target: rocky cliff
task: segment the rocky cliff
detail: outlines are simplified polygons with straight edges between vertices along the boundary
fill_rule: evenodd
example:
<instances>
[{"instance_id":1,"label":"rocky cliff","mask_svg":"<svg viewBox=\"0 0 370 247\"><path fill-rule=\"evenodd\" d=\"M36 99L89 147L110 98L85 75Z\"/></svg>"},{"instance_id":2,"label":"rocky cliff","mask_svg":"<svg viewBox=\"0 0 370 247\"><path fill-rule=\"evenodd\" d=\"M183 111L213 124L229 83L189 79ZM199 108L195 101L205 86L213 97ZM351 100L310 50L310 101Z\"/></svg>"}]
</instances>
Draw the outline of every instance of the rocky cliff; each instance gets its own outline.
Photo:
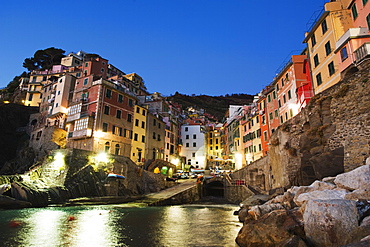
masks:
<instances>
[{"instance_id":1,"label":"rocky cliff","mask_svg":"<svg viewBox=\"0 0 370 247\"><path fill-rule=\"evenodd\" d=\"M233 178L246 180L249 185L274 193L275 189L286 189L298 185L309 185L315 180L353 170L358 167L364 165L366 157L370 156L370 83L369 79L370 61L366 61L358 67L358 71L347 75L342 81L324 92L313 97L309 105L293 118L281 125L271 137L268 155L237 172L233 173Z\"/></svg>"}]
</instances>

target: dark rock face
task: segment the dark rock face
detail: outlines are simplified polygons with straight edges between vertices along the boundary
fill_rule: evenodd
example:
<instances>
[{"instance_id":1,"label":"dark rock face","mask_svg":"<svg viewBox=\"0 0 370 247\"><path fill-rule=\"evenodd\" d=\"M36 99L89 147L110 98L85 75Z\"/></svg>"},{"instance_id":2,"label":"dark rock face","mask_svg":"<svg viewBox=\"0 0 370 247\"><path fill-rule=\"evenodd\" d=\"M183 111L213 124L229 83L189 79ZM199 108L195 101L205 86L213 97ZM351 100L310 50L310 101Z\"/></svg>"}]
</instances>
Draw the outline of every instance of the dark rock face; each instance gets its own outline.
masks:
<instances>
[{"instance_id":1,"label":"dark rock face","mask_svg":"<svg viewBox=\"0 0 370 247\"><path fill-rule=\"evenodd\" d=\"M29 138L29 136L27 133L27 128L28 122L30 115L37 112L39 108L33 107L27 107L22 105L14 104L2 104L0 107L0 135L1 139L0 146L0 174L12 174L24 172L24 168L18 167L19 169L16 170L2 171L5 162L9 161L17 157L17 152L22 148L27 147ZM28 166L32 164L33 160L31 160L31 164L27 164Z\"/></svg>"}]
</instances>

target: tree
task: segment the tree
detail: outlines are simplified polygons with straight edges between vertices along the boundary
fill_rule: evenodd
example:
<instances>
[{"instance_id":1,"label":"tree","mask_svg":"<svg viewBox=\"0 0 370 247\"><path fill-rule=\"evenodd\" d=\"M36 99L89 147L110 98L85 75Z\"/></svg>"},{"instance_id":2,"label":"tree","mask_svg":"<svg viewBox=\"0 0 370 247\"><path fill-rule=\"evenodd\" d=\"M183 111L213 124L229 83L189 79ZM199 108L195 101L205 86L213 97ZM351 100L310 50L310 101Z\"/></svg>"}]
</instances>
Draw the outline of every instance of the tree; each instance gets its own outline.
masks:
<instances>
[{"instance_id":1,"label":"tree","mask_svg":"<svg viewBox=\"0 0 370 247\"><path fill-rule=\"evenodd\" d=\"M33 57L25 59L23 65L28 71L39 69L45 70L46 69L51 69L53 65L58 64L60 64L61 60L61 59L66 56L64 55L65 51L61 49L51 47L43 50L39 50L35 52Z\"/></svg>"}]
</instances>

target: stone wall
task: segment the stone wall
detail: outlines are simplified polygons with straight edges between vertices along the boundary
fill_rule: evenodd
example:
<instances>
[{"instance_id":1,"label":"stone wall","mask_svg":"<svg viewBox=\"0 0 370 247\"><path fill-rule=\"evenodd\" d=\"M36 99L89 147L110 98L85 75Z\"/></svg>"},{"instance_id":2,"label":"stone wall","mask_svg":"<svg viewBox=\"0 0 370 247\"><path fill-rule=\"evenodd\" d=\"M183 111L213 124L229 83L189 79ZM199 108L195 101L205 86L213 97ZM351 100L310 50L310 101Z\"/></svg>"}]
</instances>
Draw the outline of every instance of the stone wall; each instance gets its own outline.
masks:
<instances>
[{"instance_id":1,"label":"stone wall","mask_svg":"<svg viewBox=\"0 0 370 247\"><path fill-rule=\"evenodd\" d=\"M279 127L272 136L269 145L270 149L267 157L261 159L234 173L232 178L246 179L247 184L269 191L279 188L288 188L294 185L309 185L315 180L352 170L364 164L366 159L370 154L370 82L369 77L370 61L366 61L358 68L358 72L347 73L346 77L339 83L312 98L308 106L297 115Z\"/></svg>"}]
</instances>

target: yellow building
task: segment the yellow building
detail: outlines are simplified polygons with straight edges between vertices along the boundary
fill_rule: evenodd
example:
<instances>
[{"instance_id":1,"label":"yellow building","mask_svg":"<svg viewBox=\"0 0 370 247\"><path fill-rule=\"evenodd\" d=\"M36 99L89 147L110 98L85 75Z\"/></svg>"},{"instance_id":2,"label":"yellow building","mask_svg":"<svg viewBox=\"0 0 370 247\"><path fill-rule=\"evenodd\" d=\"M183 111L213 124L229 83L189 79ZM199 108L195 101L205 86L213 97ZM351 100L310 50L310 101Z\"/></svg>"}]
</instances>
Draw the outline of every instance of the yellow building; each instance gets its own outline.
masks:
<instances>
[{"instance_id":1,"label":"yellow building","mask_svg":"<svg viewBox=\"0 0 370 247\"><path fill-rule=\"evenodd\" d=\"M340 80L340 73L338 67L339 63L334 52L337 40L350 28L352 27L353 23L350 10L344 8L341 1L327 2L324 7L324 12L314 22L313 26L308 32L303 42L307 43L310 59L314 93L317 94L334 85Z\"/></svg>"},{"instance_id":2,"label":"yellow building","mask_svg":"<svg viewBox=\"0 0 370 247\"><path fill-rule=\"evenodd\" d=\"M28 90L26 96L26 98L24 104L26 106L34 106L39 107L42 100L42 91L43 85L47 79L47 76L42 74L37 74L34 72L32 72L28 85Z\"/></svg>"},{"instance_id":3,"label":"yellow building","mask_svg":"<svg viewBox=\"0 0 370 247\"><path fill-rule=\"evenodd\" d=\"M131 159L139 165L144 164L145 158L145 150L146 138L147 116L148 112L146 108L142 106L136 105L134 111L133 137L132 141L131 158Z\"/></svg>"}]
</instances>

